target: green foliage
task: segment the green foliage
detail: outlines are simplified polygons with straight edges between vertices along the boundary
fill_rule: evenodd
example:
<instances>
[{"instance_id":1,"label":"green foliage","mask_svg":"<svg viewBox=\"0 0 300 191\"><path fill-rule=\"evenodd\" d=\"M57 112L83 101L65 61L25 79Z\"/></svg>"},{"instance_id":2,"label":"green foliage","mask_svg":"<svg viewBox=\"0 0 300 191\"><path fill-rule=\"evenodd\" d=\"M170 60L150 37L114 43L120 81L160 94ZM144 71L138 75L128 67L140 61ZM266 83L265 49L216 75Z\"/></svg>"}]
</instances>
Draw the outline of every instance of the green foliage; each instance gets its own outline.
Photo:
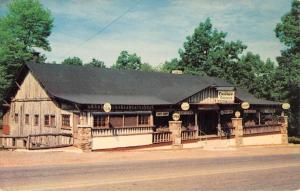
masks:
<instances>
[{"instance_id":1,"label":"green foliage","mask_svg":"<svg viewBox=\"0 0 300 191\"><path fill-rule=\"evenodd\" d=\"M140 71L149 72L154 72L157 70L149 64L148 63L145 63L141 64L141 66Z\"/></svg>"},{"instance_id":2,"label":"green foliage","mask_svg":"<svg viewBox=\"0 0 300 191\"><path fill-rule=\"evenodd\" d=\"M82 66L83 64L82 60L78 57L69 57L65 59L62 63L62 64L69 65L73 65Z\"/></svg>"},{"instance_id":3,"label":"green foliage","mask_svg":"<svg viewBox=\"0 0 300 191\"><path fill-rule=\"evenodd\" d=\"M53 19L49 10L44 9L40 2L36 0L13 0L8 6L8 11L6 15L0 18L0 67L1 72L0 83L0 96L1 98L9 85L15 77L16 73L20 66L28 61L33 59L33 53L35 53L35 48L40 48L48 51L51 49L47 38L51 35L51 30L53 26ZM44 60L43 55L36 60Z\"/></svg>"},{"instance_id":4,"label":"green foliage","mask_svg":"<svg viewBox=\"0 0 300 191\"><path fill-rule=\"evenodd\" d=\"M128 51L122 51L119 56L116 62L112 67L112 68L117 69L124 69L139 70L141 69L142 61L141 63L141 58L134 53L135 54L129 54Z\"/></svg>"},{"instance_id":5,"label":"green foliage","mask_svg":"<svg viewBox=\"0 0 300 191\"><path fill-rule=\"evenodd\" d=\"M270 86L273 82L274 75L275 71L275 66L273 62L269 59L265 62L261 60L259 55L256 54L256 55L251 52L247 52L247 54L242 56L239 62L238 63L237 67L233 72L233 80L235 84L246 89L257 97L261 98L272 99L272 90Z\"/></svg>"},{"instance_id":6,"label":"green foliage","mask_svg":"<svg viewBox=\"0 0 300 191\"><path fill-rule=\"evenodd\" d=\"M296 0L293 0L291 10L281 18L281 22L276 25L275 31L276 35L279 39L287 48L281 52L281 56L277 58L278 64L279 65L276 71L275 78L275 84L274 89L277 100L284 101L288 101L291 105L290 117L291 121L290 125L292 129L298 128L298 134L300 134L300 1Z\"/></svg>"},{"instance_id":7,"label":"green foliage","mask_svg":"<svg viewBox=\"0 0 300 191\"><path fill-rule=\"evenodd\" d=\"M225 79L230 82L234 82L233 76L233 72L237 66L239 56L243 51L247 47L239 41L233 42L226 42L225 39L227 34L221 31L220 32L216 29L213 29L210 19L208 18L204 23L200 23L198 27L194 31L192 35L187 37L182 49L179 50L179 54L182 61L182 65L185 73L198 74L202 75L206 75L218 77Z\"/></svg>"},{"instance_id":8,"label":"green foliage","mask_svg":"<svg viewBox=\"0 0 300 191\"><path fill-rule=\"evenodd\" d=\"M288 142L291 143L296 144L300 144L300 138L298 137L293 137L295 136L291 137L288 137Z\"/></svg>"},{"instance_id":9,"label":"green foliage","mask_svg":"<svg viewBox=\"0 0 300 191\"><path fill-rule=\"evenodd\" d=\"M164 65L163 63L160 69L161 72L171 73L172 70L176 70L178 69L183 70L182 62L176 58L175 58L170 61L165 61Z\"/></svg>"},{"instance_id":10,"label":"green foliage","mask_svg":"<svg viewBox=\"0 0 300 191\"><path fill-rule=\"evenodd\" d=\"M102 68L106 68L106 66L104 62L96 59L94 58L93 57L92 61L84 65L85 66L90 66Z\"/></svg>"}]
</instances>

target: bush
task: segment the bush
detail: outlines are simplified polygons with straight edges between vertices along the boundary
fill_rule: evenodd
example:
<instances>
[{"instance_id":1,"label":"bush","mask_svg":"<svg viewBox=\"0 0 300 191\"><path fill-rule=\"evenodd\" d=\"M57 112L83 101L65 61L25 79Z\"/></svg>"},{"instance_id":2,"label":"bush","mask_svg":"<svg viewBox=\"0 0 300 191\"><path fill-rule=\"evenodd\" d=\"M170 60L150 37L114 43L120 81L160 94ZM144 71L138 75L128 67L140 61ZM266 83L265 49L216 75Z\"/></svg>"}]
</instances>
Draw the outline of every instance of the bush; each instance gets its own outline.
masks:
<instances>
[{"instance_id":1,"label":"bush","mask_svg":"<svg viewBox=\"0 0 300 191\"><path fill-rule=\"evenodd\" d=\"M300 144L300 137L296 137L292 136L294 137L289 137L288 139L289 143L298 144Z\"/></svg>"}]
</instances>

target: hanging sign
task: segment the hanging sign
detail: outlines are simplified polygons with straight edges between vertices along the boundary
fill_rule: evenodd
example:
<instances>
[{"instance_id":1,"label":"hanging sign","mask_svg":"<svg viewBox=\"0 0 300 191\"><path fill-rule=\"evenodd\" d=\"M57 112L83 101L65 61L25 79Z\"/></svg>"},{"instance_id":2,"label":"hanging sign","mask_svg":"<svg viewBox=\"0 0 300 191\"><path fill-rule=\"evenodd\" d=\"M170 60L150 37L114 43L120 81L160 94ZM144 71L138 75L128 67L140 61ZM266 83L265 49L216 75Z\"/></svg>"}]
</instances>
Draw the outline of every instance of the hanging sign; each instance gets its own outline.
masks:
<instances>
[{"instance_id":1,"label":"hanging sign","mask_svg":"<svg viewBox=\"0 0 300 191\"><path fill-rule=\"evenodd\" d=\"M273 108L267 108L259 110L263 113L274 113L277 111Z\"/></svg>"},{"instance_id":2,"label":"hanging sign","mask_svg":"<svg viewBox=\"0 0 300 191\"><path fill-rule=\"evenodd\" d=\"M249 109L251 110L246 109L245 111L244 109L244 113L249 113L253 114L256 113L256 110L253 110Z\"/></svg>"},{"instance_id":3,"label":"hanging sign","mask_svg":"<svg viewBox=\"0 0 300 191\"><path fill-rule=\"evenodd\" d=\"M188 102L183 102L181 105L181 109L185 111L189 110L190 108L190 106Z\"/></svg>"},{"instance_id":4,"label":"hanging sign","mask_svg":"<svg viewBox=\"0 0 300 191\"><path fill-rule=\"evenodd\" d=\"M230 103L234 102L235 92L233 91L218 91L218 102L221 103Z\"/></svg>"},{"instance_id":5,"label":"hanging sign","mask_svg":"<svg viewBox=\"0 0 300 191\"><path fill-rule=\"evenodd\" d=\"M240 117L241 113L238 111L235 112L235 117L238 118Z\"/></svg>"},{"instance_id":6,"label":"hanging sign","mask_svg":"<svg viewBox=\"0 0 300 191\"><path fill-rule=\"evenodd\" d=\"M177 113L173 113L172 118L174 121L178 121L180 118L180 114L176 112Z\"/></svg>"},{"instance_id":7,"label":"hanging sign","mask_svg":"<svg viewBox=\"0 0 300 191\"><path fill-rule=\"evenodd\" d=\"M233 114L233 110L221 110L220 113L221 115L228 114Z\"/></svg>"},{"instance_id":8,"label":"hanging sign","mask_svg":"<svg viewBox=\"0 0 300 191\"><path fill-rule=\"evenodd\" d=\"M104 111L106 112L110 112L111 110L111 104L109 103L104 103L103 108Z\"/></svg>"},{"instance_id":9,"label":"hanging sign","mask_svg":"<svg viewBox=\"0 0 300 191\"><path fill-rule=\"evenodd\" d=\"M290 109L290 104L288 103L283 103L282 106L283 109L286 110Z\"/></svg>"},{"instance_id":10,"label":"hanging sign","mask_svg":"<svg viewBox=\"0 0 300 191\"><path fill-rule=\"evenodd\" d=\"M248 102L244 102L241 104L241 108L245 110L249 109L250 107L250 103Z\"/></svg>"},{"instance_id":11,"label":"hanging sign","mask_svg":"<svg viewBox=\"0 0 300 191\"><path fill-rule=\"evenodd\" d=\"M177 112L181 115L194 115L194 112L192 111L179 111Z\"/></svg>"},{"instance_id":12,"label":"hanging sign","mask_svg":"<svg viewBox=\"0 0 300 191\"><path fill-rule=\"evenodd\" d=\"M159 117L169 116L169 112L156 112L156 116Z\"/></svg>"}]
</instances>

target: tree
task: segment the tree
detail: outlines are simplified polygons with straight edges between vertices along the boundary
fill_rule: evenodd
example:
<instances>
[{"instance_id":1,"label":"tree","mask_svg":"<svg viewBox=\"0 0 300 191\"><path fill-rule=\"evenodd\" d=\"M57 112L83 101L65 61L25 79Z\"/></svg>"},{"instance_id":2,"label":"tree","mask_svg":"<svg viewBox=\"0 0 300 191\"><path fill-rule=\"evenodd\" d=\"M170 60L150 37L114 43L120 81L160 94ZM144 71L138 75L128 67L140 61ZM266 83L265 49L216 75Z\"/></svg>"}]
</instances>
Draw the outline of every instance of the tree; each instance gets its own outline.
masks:
<instances>
[{"instance_id":1,"label":"tree","mask_svg":"<svg viewBox=\"0 0 300 191\"><path fill-rule=\"evenodd\" d=\"M287 101L291 104L290 121L291 130L295 130L295 132L298 127L298 134L300 134L300 1L294 0L292 2L291 10L287 13L281 18L281 22L277 24L275 30L276 36L286 47L286 49L281 51L281 55L277 59L278 63L278 67L276 71L275 78L275 85L276 99L280 101Z\"/></svg>"},{"instance_id":2,"label":"tree","mask_svg":"<svg viewBox=\"0 0 300 191\"><path fill-rule=\"evenodd\" d=\"M268 58L265 62L261 60L259 55L258 54L254 54L251 52L247 52L247 54L242 56L239 62L238 63L237 67L233 72L233 78L234 84L235 84L246 89L257 97L269 99L272 99L272 88L270 88L270 84L274 83L273 82L275 67L274 63L269 59Z\"/></svg>"},{"instance_id":3,"label":"tree","mask_svg":"<svg viewBox=\"0 0 300 191\"><path fill-rule=\"evenodd\" d=\"M62 64L69 65L75 65L82 66L83 64L82 60L78 57L69 57L65 59L62 63Z\"/></svg>"},{"instance_id":4,"label":"tree","mask_svg":"<svg viewBox=\"0 0 300 191\"><path fill-rule=\"evenodd\" d=\"M4 92L14 79L16 72L20 67L20 66L28 61L33 59L36 47L48 51L52 50L51 49L47 38L50 36L53 25L53 19L49 10L45 9L39 1L35 0L13 0L8 6L8 11L6 15L0 18L0 63L2 75L0 82L0 96L2 97ZM43 59L43 56L39 56L38 60Z\"/></svg>"},{"instance_id":5,"label":"tree","mask_svg":"<svg viewBox=\"0 0 300 191\"><path fill-rule=\"evenodd\" d=\"M230 82L233 82L233 78L232 76L233 72L237 66L239 56L243 51L247 47L240 41L232 42L226 42L225 39L227 34L221 31L220 32L216 29L213 29L210 19L209 18L204 22L199 24L192 35L187 37L183 45L183 49L179 49L179 54L182 61L182 65L185 73L198 74L213 76L218 77L225 79Z\"/></svg>"},{"instance_id":6,"label":"tree","mask_svg":"<svg viewBox=\"0 0 300 191\"><path fill-rule=\"evenodd\" d=\"M119 56L116 62L112 67L112 68L119 69L123 69L140 70L141 68L142 62L140 57L135 54L137 53L131 54L129 54L128 51L122 51Z\"/></svg>"},{"instance_id":7,"label":"tree","mask_svg":"<svg viewBox=\"0 0 300 191\"><path fill-rule=\"evenodd\" d=\"M160 71L168 73L171 73L173 69L174 70L179 70L177 69L183 70L183 68L181 60L176 59L178 58L174 58L170 61L165 61L164 65L163 63L160 69Z\"/></svg>"},{"instance_id":8,"label":"tree","mask_svg":"<svg viewBox=\"0 0 300 191\"><path fill-rule=\"evenodd\" d=\"M105 63L102 61L98 60L94 58L93 57L92 61L84 65L85 66L90 66L102 68L106 68Z\"/></svg>"},{"instance_id":9,"label":"tree","mask_svg":"<svg viewBox=\"0 0 300 191\"><path fill-rule=\"evenodd\" d=\"M147 63L145 63L141 64L141 66L140 71L149 72L155 72L156 70L157 69L151 66L151 65Z\"/></svg>"}]
</instances>

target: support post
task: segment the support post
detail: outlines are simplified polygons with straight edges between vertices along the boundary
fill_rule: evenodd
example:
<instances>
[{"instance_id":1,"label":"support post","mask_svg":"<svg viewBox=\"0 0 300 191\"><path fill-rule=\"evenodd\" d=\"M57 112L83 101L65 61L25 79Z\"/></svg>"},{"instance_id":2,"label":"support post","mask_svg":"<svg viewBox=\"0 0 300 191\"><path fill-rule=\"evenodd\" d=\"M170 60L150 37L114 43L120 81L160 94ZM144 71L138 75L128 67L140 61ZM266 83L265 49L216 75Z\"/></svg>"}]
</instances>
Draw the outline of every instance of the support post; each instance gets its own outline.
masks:
<instances>
[{"instance_id":1,"label":"support post","mask_svg":"<svg viewBox=\"0 0 300 191\"><path fill-rule=\"evenodd\" d=\"M75 141L74 145L81 149L85 152L90 152L92 149L92 128L90 126L86 125L79 125L78 128L78 136L76 142Z\"/></svg>"},{"instance_id":2,"label":"support post","mask_svg":"<svg viewBox=\"0 0 300 191\"><path fill-rule=\"evenodd\" d=\"M282 144L288 144L288 116L280 116L279 118L279 122L281 125L280 129L281 133L281 136Z\"/></svg>"},{"instance_id":3,"label":"support post","mask_svg":"<svg viewBox=\"0 0 300 191\"><path fill-rule=\"evenodd\" d=\"M219 137L222 137L222 132L220 120L220 112L218 112L218 121L217 128L218 132L217 133Z\"/></svg>"},{"instance_id":4,"label":"support post","mask_svg":"<svg viewBox=\"0 0 300 191\"><path fill-rule=\"evenodd\" d=\"M182 121L169 121L169 130L170 130L172 134L171 133L172 147L174 149L180 149L182 148L181 137L181 129Z\"/></svg>"},{"instance_id":5,"label":"support post","mask_svg":"<svg viewBox=\"0 0 300 191\"><path fill-rule=\"evenodd\" d=\"M199 131L198 120L198 115L196 111L195 113L195 127L196 133L196 137L197 139L199 135Z\"/></svg>"},{"instance_id":6,"label":"support post","mask_svg":"<svg viewBox=\"0 0 300 191\"><path fill-rule=\"evenodd\" d=\"M261 125L261 114L259 110L257 114L258 114L258 124Z\"/></svg>"},{"instance_id":7,"label":"support post","mask_svg":"<svg viewBox=\"0 0 300 191\"><path fill-rule=\"evenodd\" d=\"M240 146L243 145L243 129L242 118L232 118L232 124L234 128L235 138L236 146Z\"/></svg>"}]
</instances>

